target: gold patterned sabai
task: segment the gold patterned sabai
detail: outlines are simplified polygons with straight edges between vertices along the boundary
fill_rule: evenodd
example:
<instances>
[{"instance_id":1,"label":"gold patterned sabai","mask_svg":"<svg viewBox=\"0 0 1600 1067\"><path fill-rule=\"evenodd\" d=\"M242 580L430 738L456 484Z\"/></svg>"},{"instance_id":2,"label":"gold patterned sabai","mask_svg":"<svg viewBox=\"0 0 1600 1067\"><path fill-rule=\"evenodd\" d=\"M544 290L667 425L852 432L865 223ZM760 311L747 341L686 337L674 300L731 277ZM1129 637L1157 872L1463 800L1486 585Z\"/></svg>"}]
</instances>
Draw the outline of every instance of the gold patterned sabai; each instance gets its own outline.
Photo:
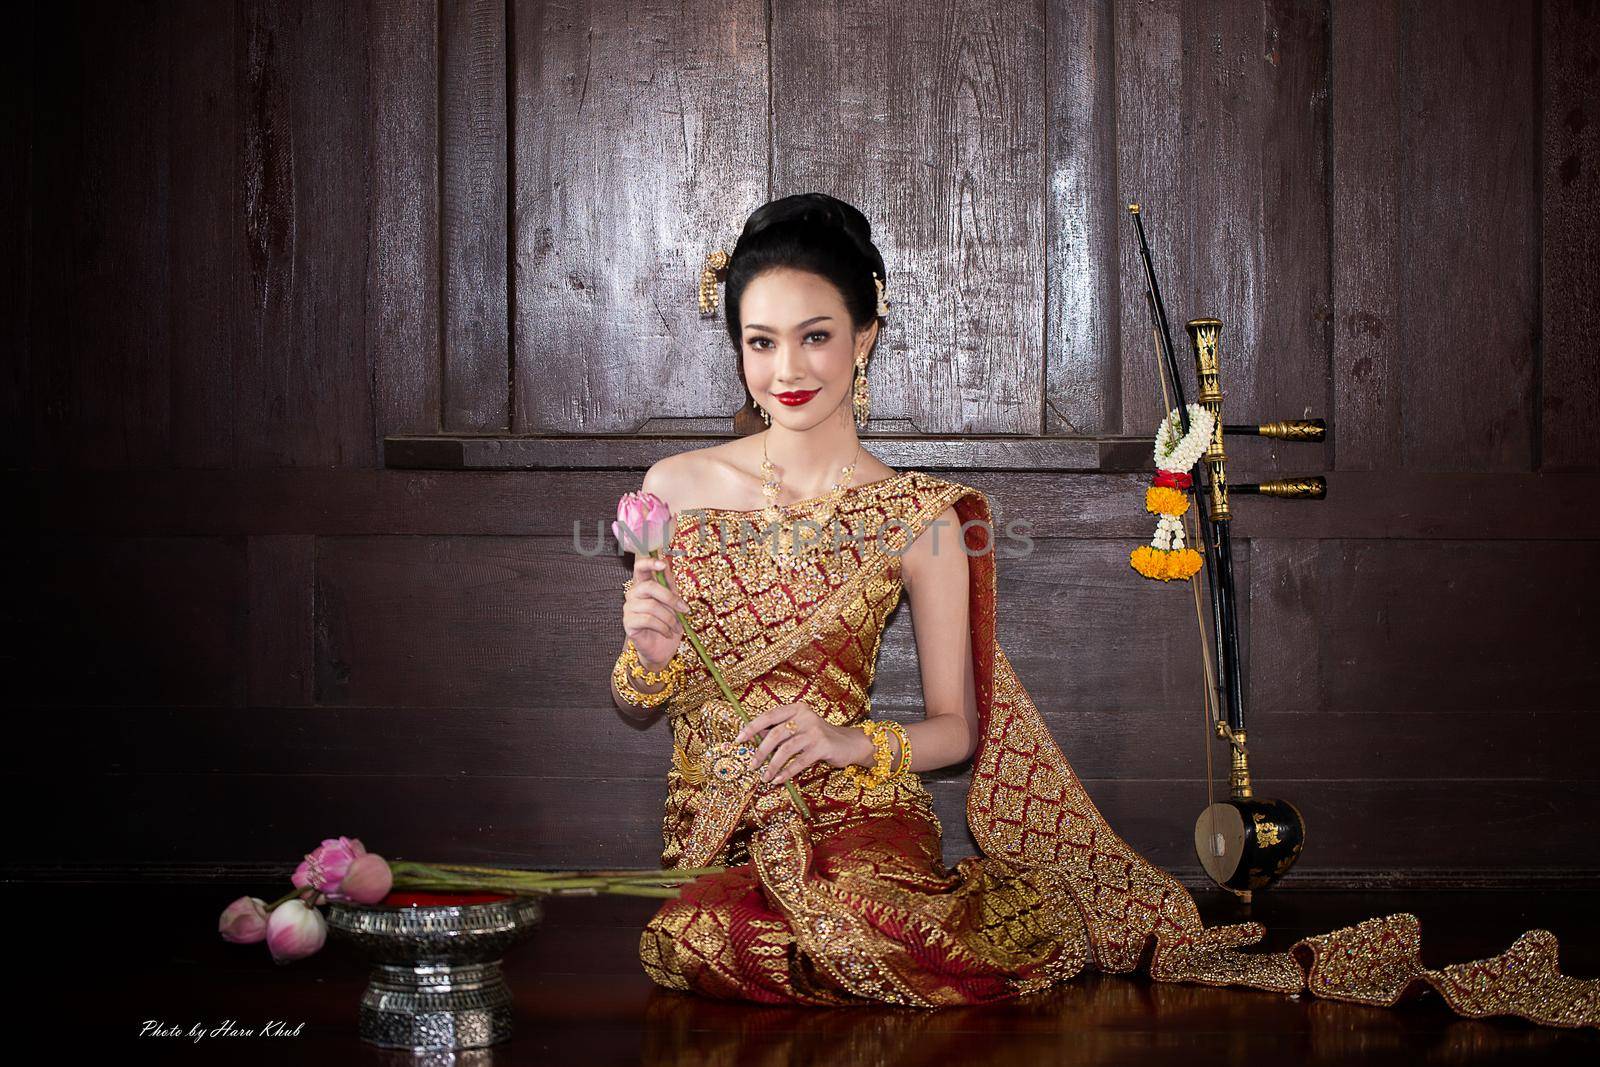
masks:
<instances>
[{"instance_id":1,"label":"gold patterned sabai","mask_svg":"<svg viewBox=\"0 0 1600 1067\"><path fill-rule=\"evenodd\" d=\"M1600 981L1560 974L1554 935L1530 930L1499 956L1432 970L1422 967L1416 917L1394 914L1302 940L1286 952L1250 951L1267 932L1258 921L1206 927L1191 894L1176 877L1145 859L1111 828L1083 787L997 641L994 552L969 551L971 645L980 724L964 814L982 854L944 865L941 826L918 775L905 769L876 789L822 761L793 776L813 815L809 823L787 802L783 786L763 782L731 743L743 724L701 664L687 663L669 714L674 744L663 827L663 867L725 866L690 881L652 916L640 938L640 963L657 984L717 997L804 1004L891 1003L924 1008L1002 1000L1070 979L1087 967L1120 974L1144 965L1153 981L1243 987L1384 1006L1431 988L1462 1016L1512 1015L1548 1025L1600 1027ZM679 515L672 539L675 577L704 645L749 713L802 700L833 726L854 727L871 718L870 695L885 622L902 594L900 552L936 519L953 508L969 550L992 536L994 517L982 492L919 471L852 487L835 509L848 533L879 533L785 571L758 549L740 548L737 532L747 512L713 511Z\"/></svg>"}]
</instances>

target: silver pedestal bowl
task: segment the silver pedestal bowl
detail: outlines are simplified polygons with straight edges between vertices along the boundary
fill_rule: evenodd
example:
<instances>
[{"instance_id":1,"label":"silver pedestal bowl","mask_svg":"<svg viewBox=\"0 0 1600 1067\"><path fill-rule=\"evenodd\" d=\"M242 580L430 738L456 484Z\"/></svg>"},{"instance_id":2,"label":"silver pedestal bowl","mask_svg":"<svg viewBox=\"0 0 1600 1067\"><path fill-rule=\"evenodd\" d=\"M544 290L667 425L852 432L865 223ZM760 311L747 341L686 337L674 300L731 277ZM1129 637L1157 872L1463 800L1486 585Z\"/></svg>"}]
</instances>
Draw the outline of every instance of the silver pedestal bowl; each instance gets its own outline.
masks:
<instances>
[{"instance_id":1,"label":"silver pedestal bowl","mask_svg":"<svg viewBox=\"0 0 1600 1067\"><path fill-rule=\"evenodd\" d=\"M529 936L543 914L538 897L489 894L442 895L397 891L378 906L330 901L327 914L330 936L352 944L375 964L360 1004L359 1029L361 1039L377 1046L422 1051L458 1050L484 1047L508 1040L512 1027L512 998L499 964L506 951Z\"/></svg>"}]
</instances>

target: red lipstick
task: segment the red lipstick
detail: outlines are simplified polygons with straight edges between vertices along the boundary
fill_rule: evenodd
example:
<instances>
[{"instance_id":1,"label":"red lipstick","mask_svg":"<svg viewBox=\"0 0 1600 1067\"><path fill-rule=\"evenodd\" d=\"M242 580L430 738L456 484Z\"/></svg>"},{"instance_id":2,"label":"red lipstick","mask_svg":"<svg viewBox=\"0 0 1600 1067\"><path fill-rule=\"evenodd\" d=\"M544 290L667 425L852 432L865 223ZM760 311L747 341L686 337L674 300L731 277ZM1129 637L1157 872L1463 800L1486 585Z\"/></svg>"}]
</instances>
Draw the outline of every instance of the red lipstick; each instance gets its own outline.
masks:
<instances>
[{"instance_id":1,"label":"red lipstick","mask_svg":"<svg viewBox=\"0 0 1600 1067\"><path fill-rule=\"evenodd\" d=\"M773 394L780 402L788 406L796 406L803 405L816 395L821 389L813 389L811 390L793 391Z\"/></svg>"}]
</instances>

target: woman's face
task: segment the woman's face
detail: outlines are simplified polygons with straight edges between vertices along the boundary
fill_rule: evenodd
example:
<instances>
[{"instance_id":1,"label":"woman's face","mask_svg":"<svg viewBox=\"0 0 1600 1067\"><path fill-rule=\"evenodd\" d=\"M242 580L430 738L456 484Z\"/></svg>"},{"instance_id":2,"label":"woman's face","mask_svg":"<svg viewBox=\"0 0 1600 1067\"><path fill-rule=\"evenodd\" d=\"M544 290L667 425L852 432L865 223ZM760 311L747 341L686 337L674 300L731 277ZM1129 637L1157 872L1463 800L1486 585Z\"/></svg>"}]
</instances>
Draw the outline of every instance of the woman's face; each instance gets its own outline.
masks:
<instances>
[{"instance_id":1,"label":"woman's face","mask_svg":"<svg viewBox=\"0 0 1600 1067\"><path fill-rule=\"evenodd\" d=\"M857 335L839 291L827 279L809 272L783 268L763 272L747 285L741 297L742 358L746 382L757 404L768 411L774 424L801 431L828 420L851 402L854 365L858 350L869 351L878 327L875 321Z\"/></svg>"}]
</instances>

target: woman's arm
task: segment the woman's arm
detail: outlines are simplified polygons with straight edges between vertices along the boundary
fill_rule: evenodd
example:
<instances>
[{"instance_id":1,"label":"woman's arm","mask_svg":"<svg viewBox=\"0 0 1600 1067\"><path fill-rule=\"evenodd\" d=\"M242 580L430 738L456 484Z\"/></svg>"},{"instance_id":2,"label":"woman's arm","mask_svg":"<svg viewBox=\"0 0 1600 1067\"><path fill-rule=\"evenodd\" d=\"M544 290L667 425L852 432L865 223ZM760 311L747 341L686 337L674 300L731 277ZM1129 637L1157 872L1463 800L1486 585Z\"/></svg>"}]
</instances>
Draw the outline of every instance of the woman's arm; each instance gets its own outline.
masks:
<instances>
[{"instance_id":1,"label":"woman's arm","mask_svg":"<svg viewBox=\"0 0 1600 1067\"><path fill-rule=\"evenodd\" d=\"M952 506L918 536L902 558L902 582L912 602L913 623L921 670L926 709L924 721L903 727L911 744L910 771L923 771L959 763L971 758L976 746L978 719L969 627L969 560L961 544L958 517ZM803 701L767 709L743 726L735 740L742 741L764 734L753 761L765 781L780 784L822 759L833 766L873 766L873 745L861 730L831 725ZM891 767L900 770L901 753L898 739L890 735ZM790 720L796 725L793 734L774 728Z\"/></svg>"},{"instance_id":2,"label":"woman's arm","mask_svg":"<svg viewBox=\"0 0 1600 1067\"><path fill-rule=\"evenodd\" d=\"M971 757L978 742L978 720L969 619L969 560L962 543L959 516L951 506L917 537L902 559L902 581L910 603L926 708L924 721L905 726L912 748L911 771L922 771L960 763ZM899 764L898 742L893 742L895 764Z\"/></svg>"},{"instance_id":3,"label":"woman's arm","mask_svg":"<svg viewBox=\"0 0 1600 1067\"><path fill-rule=\"evenodd\" d=\"M669 662L683 637L683 629L676 613L689 611L689 605L679 596L667 561L636 553L634 560L632 586L624 598L622 616L625 639L632 641L646 670L659 670ZM651 466L644 477L642 491L655 494L671 507L678 496L682 465L681 457L668 457ZM614 705L629 718L648 724L663 713L663 705L652 708L636 707L624 698L613 675L610 687ZM659 693L667 683L646 684L630 678L624 683L639 693ZM665 572L669 588L661 587L656 578L657 572Z\"/></svg>"}]
</instances>

